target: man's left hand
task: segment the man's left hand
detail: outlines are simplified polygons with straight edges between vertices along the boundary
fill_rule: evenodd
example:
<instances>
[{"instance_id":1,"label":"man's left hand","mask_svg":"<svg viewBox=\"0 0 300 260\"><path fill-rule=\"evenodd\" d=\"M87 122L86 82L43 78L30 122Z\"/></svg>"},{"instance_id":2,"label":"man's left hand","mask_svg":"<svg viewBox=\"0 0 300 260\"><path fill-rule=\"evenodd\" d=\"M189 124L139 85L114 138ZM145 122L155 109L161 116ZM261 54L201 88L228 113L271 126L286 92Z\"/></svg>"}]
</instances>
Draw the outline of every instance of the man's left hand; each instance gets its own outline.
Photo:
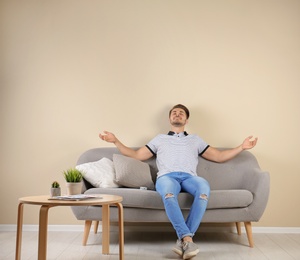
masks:
<instances>
[{"instance_id":1,"label":"man's left hand","mask_svg":"<svg viewBox=\"0 0 300 260\"><path fill-rule=\"evenodd\" d=\"M250 136L246 138L242 144L242 149L245 150L252 149L256 144L258 139L257 137L253 139L253 136Z\"/></svg>"}]
</instances>

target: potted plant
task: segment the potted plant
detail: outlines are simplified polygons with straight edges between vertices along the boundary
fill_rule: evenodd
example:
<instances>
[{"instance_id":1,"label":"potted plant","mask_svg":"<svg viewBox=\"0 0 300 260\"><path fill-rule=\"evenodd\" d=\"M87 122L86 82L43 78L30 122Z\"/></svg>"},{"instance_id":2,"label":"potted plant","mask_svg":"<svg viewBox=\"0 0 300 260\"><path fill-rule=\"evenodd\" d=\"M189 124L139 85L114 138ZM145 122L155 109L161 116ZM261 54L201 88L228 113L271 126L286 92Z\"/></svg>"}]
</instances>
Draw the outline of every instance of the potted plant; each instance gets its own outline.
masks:
<instances>
[{"instance_id":1,"label":"potted plant","mask_svg":"<svg viewBox=\"0 0 300 260\"><path fill-rule=\"evenodd\" d=\"M81 194L82 186L82 180L83 176L81 172L75 168L71 168L63 172L64 177L66 181L67 193L67 195L72 195Z\"/></svg>"},{"instance_id":2,"label":"potted plant","mask_svg":"<svg viewBox=\"0 0 300 260\"><path fill-rule=\"evenodd\" d=\"M58 196L62 195L61 194L61 191L60 184L56 181L54 181L51 186L51 197Z\"/></svg>"}]
</instances>

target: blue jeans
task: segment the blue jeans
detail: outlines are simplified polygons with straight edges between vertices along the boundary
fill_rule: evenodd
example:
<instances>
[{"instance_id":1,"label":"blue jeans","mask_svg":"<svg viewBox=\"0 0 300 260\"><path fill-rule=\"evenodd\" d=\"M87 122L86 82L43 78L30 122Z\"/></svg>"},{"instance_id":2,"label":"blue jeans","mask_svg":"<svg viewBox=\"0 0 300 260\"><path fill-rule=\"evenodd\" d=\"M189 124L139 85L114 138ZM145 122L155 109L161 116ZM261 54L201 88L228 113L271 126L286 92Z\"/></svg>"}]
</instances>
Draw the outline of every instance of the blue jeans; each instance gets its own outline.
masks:
<instances>
[{"instance_id":1,"label":"blue jeans","mask_svg":"<svg viewBox=\"0 0 300 260\"><path fill-rule=\"evenodd\" d=\"M193 176L190 174L182 172L173 172L164 175L158 178L156 182L156 188L157 192L161 195L167 215L177 234L179 240L187 236L193 237L199 226L206 209L210 192L210 187L208 182L204 178L197 176ZM186 220L185 220L177 200L178 195L181 191L191 194L194 198L189 214Z\"/></svg>"}]
</instances>

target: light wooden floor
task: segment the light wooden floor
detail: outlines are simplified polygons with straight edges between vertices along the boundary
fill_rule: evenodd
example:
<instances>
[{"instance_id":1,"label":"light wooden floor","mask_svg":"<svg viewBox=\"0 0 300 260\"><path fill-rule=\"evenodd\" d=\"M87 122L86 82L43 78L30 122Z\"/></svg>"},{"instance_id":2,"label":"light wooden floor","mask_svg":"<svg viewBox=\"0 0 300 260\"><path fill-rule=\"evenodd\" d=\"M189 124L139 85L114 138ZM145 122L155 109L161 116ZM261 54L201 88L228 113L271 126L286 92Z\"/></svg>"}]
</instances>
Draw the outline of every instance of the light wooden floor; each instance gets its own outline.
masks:
<instances>
[{"instance_id":1,"label":"light wooden floor","mask_svg":"<svg viewBox=\"0 0 300 260\"><path fill-rule=\"evenodd\" d=\"M203 259L226 259L230 260L241 259L266 260L264 259L277 260L286 260L293 259L300 260L300 234L253 234L255 244L255 248L249 248L247 239L245 233L240 236L234 233L198 233L194 239L200 248L200 253L192 260ZM111 240L110 255L101 255L101 233L97 234L90 234L87 246L81 246L83 232L54 232L52 231L48 233L48 246L47 259L57 259L61 260L74 259L101 259L119 259L118 252L118 234L114 232L111 233ZM175 234L170 232L132 232L125 232L125 259L132 260L142 260L177 259L182 259L171 251L176 239ZM15 253L15 232L0 232L0 259L7 260L14 259ZM23 232L22 255L23 260L37 259L37 232L27 232Z\"/></svg>"}]
</instances>

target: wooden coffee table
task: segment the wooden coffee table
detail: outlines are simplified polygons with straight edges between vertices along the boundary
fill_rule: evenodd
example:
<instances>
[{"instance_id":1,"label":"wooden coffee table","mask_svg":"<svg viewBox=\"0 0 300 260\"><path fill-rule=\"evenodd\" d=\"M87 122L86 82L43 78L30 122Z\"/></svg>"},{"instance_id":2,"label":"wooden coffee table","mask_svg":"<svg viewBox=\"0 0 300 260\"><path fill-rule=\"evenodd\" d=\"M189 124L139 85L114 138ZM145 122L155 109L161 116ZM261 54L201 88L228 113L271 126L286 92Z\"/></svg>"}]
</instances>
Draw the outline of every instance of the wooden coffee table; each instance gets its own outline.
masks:
<instances>
[{"instance_id":1,"label":"wooden coffee table","mask_svg":"<svg viewBox=\"0 0 300 260\"><path fill-rule=\"evenodd\" d=\"M42 260L46 259L47 253L47 241L48 219L48 210L53 207L60 206L102 206L102 223L103 227L102 236L102 254L109 254L110 221L109 216L109 205L115 205L118 207L119 219L119 259L124 260L124 235L123 212L123 207L121 203L123 199L121 196L99 194L98 196L102 198L94 198L83 200L76 201L54 200L49 200L50 196L45 195L43 196L38 196L24 197L19 199L18 212L17 226L16 247L16 254L15 259L19 260L21 256L22 231L23 223L23 208L24 204L40 205L39 224L38 254L38 259Z\"/></svg>"}]
</instances>

